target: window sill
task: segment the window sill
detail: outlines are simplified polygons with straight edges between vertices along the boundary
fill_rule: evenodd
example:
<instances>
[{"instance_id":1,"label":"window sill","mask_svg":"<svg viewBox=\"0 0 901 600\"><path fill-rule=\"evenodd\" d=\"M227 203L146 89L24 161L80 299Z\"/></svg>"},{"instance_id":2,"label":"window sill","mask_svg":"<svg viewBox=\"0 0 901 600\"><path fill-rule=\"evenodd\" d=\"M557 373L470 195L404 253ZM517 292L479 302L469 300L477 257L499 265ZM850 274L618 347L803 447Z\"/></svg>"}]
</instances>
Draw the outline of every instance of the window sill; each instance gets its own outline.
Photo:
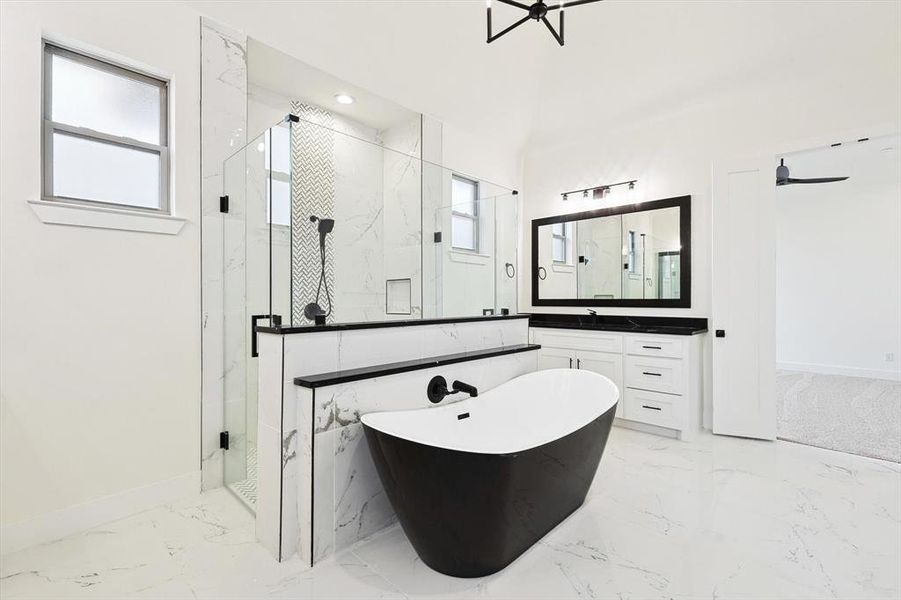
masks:
<instances>
[{"instance_id":1,"label":"window sill","mask_svg":"<svg viewBox=\"0 0 901 600\"><path fill-rule=\"evenodd\" d=\"M168 235L177 235L186 223L185 219L163 214L156 214L110 208L71 204L59 201L29 200L28 204L43 223L52 224L163 234Z\"/></svg>"},{"instance_id":2,"label":"window sill","mask_svg":"<svg viewBox=\"0 0 901 600\"><path fill-rule=\"evenodd\" d=\"M448 254L450 261L462 263L482 265L487 265L491 260L491 256L477 253L460 250L450 250Z\"/></svg>"}]
</instances>

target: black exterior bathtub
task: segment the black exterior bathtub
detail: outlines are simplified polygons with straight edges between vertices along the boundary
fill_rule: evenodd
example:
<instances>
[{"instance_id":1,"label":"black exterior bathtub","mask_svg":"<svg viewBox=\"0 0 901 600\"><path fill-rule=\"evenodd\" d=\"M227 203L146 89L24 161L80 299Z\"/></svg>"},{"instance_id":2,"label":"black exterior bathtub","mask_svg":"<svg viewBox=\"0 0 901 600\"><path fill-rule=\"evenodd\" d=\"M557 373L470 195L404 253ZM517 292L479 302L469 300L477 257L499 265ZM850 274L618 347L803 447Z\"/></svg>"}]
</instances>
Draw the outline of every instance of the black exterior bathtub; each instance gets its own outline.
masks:
<instances>
[{"instance_id":1,"label":"black exterior bathtub","mask_svg":"<svg viewBox=\"0 0 901 600\"><path fill-rule=\"evenodd\" d=\"M379 419L363 418L369 448L383 485L408 538L424 563L443 574L459 577L481 577L503 569L583 504L600 461L614 418L618 390L607 378L590 372L565 369L544 371L522 376L479 397L439 408L405 412L406 422L391 423L392 413L379 413ZM554 417L554 412L572 409L588 421L574 429L569 415ZM520 431L508 442L490 439L493 429L499 439L510 426L540 431ZM527 389L530 397L517 398ZM426 440L434 433L434 445ZM541 442L529 448L529 440ZM557 419L556 428L548 424Z\"/></svg>"}]
</instances>

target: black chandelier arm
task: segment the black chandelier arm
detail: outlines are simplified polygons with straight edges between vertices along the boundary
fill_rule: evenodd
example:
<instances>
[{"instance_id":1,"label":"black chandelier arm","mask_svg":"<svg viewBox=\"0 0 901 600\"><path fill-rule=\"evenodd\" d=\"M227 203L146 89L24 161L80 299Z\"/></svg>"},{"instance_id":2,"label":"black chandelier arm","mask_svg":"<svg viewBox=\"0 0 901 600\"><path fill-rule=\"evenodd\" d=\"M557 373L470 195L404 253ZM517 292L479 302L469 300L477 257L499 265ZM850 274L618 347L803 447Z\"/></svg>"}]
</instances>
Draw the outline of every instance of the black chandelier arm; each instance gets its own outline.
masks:
<instances>
[{"instance_id":1,"label":"black chandelier arm","mask_svg":"<svg viewBox=\"0 0 901 600\"><path fill-rule=\"evenodd\" d=\"M530 10L530 6L513 0L497 0L498 2L519 8L528 11Z\"/></svg>"},{"instance_id":2,"label":"black chandelier arm","mask_svg":"<svg viewBox=\"0 0 901 600\"><path fill-rule=\"evenodd\" d=\"M491 34L490 23L489 19L489 35L487 40L489 44L502 36L523 24L532 18L528 15L521 19L505 29L498 33L494 35Z\"/></svg>"},{"instance_id":3,"label":"black chandelier arm","mask_svg":"<svg viewBox=\"0 0 901 600\"><path fill-rule=\"evenodd\" d=\"M560 5L548 6L547 9L549 11L559 10L563 8L567 9L573 7L586 4L598 2L603 0L574 0L569 2L564 2ZM504 0L497 0L502 1Z\"/></svg>"},{"instance_id":4,"label":"black chandelier arm","mask_svg":"<svg viewBox=\"0 0 901 600\"><path fill-rule=\"evenodd\" d=\"M542 17L541 21L545 24L552 35L559 44L560 46L564 46L563 29L563 21L564 13L560 12L560 32L558 33L551 24L546 17Z\"/></svg>"}]
</instances>

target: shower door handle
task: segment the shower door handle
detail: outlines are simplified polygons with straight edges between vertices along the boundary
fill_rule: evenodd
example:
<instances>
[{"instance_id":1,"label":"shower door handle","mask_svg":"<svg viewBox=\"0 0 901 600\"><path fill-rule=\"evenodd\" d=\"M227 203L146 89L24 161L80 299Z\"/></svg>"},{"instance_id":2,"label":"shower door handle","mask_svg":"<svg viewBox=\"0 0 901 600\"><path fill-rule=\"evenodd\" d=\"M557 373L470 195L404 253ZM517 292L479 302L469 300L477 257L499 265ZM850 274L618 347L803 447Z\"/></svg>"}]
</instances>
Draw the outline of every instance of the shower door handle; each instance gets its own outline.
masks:
<instances>
[{"instance_id":1,"label":"shower door handle","mask_svg":"<svg viewBox=\"0 0 901 600\"><path fill-rule=\"evenodd\" d=\"M261 315L251 315L251 357L255 358L258 357L258 351L257 324L260 319L270 319L270 326L276 327L281 326L281 316L273 314L263 314Z\"/></svg>"}]
</instances>

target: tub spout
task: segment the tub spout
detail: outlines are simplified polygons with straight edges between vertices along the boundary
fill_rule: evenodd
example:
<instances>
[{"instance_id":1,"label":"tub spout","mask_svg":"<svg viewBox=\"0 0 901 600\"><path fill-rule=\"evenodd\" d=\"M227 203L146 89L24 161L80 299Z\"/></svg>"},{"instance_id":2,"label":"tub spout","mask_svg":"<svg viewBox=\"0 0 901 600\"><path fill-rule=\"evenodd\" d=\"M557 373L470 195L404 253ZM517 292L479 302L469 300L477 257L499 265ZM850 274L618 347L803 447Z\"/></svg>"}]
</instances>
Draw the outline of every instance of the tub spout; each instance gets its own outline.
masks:
<instances>
[{"instance_id":1,"label":"tub spout","mask_svg":"<svg viewBox=\"0 0 901 600\"><path fill-rule=\"evenodd\" d=\"M453 390L456 392L461 392L469 394L470 397L478 397L478 391L476 387L458 380L455 380L452 385Z\"/></svg>"}]
</instances>

